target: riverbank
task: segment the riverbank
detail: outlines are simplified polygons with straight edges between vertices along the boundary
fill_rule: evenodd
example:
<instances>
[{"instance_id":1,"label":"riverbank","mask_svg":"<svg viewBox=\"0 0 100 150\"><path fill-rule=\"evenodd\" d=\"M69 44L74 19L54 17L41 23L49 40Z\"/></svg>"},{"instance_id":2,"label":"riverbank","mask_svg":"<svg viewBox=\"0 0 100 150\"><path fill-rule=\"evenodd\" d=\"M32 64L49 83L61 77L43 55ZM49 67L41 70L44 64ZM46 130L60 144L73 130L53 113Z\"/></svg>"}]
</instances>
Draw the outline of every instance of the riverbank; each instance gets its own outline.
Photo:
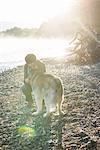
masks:
<instances>
[{"instance_id":1,"label":"riverbank","mask_svg":"<svg viewBox=\"0 0 100 150\"><path fill-rule=\"evenodd\" d=\"M100 140L99 142L100 134L100 63L94 65L88 66L83 66L73 65L61 63L52 63L45 61L47 72L58 76L62 79L64 87L64 95L65 99L63 103L63 107L64 115L60 117L53 115L49 118L43 118L42 115L35 117L32 114L33 110L28 109L27 104L25 98L20 89L23 84L23 65L16 68L5 71L0 74L0 133L0 149L3 150L31 150L29 149L36 150L100 150ZM25 127L30 127L34 133L29 135L30 131L26 132ZM18 130L21 128L23 130Z\"/></svg>"}]
</instances>

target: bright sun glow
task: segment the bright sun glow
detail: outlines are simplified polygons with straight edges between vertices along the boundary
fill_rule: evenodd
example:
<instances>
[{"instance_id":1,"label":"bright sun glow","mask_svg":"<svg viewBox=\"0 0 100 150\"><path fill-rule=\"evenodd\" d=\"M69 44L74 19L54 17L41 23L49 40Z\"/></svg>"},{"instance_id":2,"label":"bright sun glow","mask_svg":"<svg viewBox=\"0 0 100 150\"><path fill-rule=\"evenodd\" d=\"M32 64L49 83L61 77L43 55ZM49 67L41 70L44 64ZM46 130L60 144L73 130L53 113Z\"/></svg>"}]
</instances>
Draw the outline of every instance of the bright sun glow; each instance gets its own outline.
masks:
<instances>
[{"instance_id":1,"label":"bright sun glow","mask_svg":"<svg viewBox=\"0 0 100 150\"><path fill-rule=\"evenodd\" d=\"M7 26L8 24L11 29L11 23L13 28L13 26L24 27L38 27L44 22L49 20L47 19L54 17L54 16L58 16L63 14L66 13L70 20L71 16L72 11L73 12L74 5L76 1L74 0L0 0L0 30L6 29L9 27L4 28L5 21ZM67 40L63 41L43 40L37 40L33 41L33 39L29 41L29 40L23 41L25 40L11 39L1 39L0 49L0 61L2 62L16 61L16 60L20 61L24 60L24 56L28 53L32 52L36 54L39 58L50 57L55 57L59 58L65 55L65 50L67 47Z\"/></svg>"},{"instance_id":2,"label":"bright sun glow","mask_svg":"<svg viewBox=\"0 0 100 150\"><path fill-rule=\"evenodd\" d=\"M74 0L8 0L10 1L4 0L0 0L0 22L4 22L4 21L12 23L16 23L18 25L26 27L39 26L43 21L47 21L49 17L50 18L57 15L61 14L65 12L69 12L72 7L74 3Z\"/></svg>"},{"instance_id":3,"label":"bright sun glow","mask_svg":"<svg viewBox=\"0 0 100 150\"><path fill-rule=\"evenodd\" d=\"M51 57L55 57L59 58L65 55L65 49L69 47L67 44L68 41L67 41L63 39L62 40L60 39L51 39L53 40L47 39L15 39L17 38L11 39L13 38L9 39L8 38L6 39L0 39L0 61L2 62L17 61L15 60L20 61L24 61L24 57L25 57L27 53L34 53L39 59L42 58Z\"/></svg>"}]
</instances>

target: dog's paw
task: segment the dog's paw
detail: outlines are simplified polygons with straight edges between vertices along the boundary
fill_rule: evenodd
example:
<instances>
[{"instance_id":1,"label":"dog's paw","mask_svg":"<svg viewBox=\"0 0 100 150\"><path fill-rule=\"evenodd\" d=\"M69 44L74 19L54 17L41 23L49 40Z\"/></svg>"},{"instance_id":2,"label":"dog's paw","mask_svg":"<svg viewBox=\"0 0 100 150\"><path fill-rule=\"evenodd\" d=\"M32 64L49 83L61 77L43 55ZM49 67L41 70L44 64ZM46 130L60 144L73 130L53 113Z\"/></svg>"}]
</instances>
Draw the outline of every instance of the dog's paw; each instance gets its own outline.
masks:
<instances>
[{"instance_id":1,"label":"dog's paw","mask_svg":"<svg viewBox=\"0 0 100 150\"><path fill-rule=\"evenodd\" d=\"M35 112L33 112L32 115L38 115L40 113L37 111Z\"/></svg>"},{"instance_id":2,"label":"dog's paw","mask_svg":"<svg viewBox=\"0 0 100 150\"><path fill-rule=\"evenodd\" d=\"M50 115L50 113L46 113L42 116L45 118L45 117L49 117Z\"/></svg>"},{"instance_id":3,"label":"dog's paw","mask_svg":"<svg viewBox=\"0 0 100 150\"><path fill-rule=\"evenodd\" d=\"M58 114L62 116L66 114L62 111Z\"/></svg>"},{"instance_id":4,"label":"dog's paw","mask_svg":"<svg viewBox=\"0 0 100 150\"><path fill-rule=\"evenodd\" d=\"M60 116L58 115L63 115L66 114L62 111L58 112L60 111L57 111L56 115Z\"/></svg>"}]
</instances>

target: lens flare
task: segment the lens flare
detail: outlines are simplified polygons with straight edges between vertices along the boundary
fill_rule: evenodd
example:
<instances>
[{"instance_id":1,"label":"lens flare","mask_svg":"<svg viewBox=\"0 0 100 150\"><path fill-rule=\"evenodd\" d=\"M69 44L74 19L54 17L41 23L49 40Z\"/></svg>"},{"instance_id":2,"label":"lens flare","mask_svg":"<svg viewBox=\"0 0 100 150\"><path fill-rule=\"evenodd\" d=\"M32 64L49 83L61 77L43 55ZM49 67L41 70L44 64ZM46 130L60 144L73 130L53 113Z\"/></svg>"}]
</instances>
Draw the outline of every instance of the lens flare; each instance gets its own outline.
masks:
<instances>
[{"instance_id":1,"label":"lens flare","mask_svg":"<svg viewBox=\"0 0 100 150\"><path fill-rule=\"evenodd\" d=\"M34 128L26 126L22 126L18 128L18 133L22 136L33 137L37 136L36 135Z\"/></svg>"}]
</instances>

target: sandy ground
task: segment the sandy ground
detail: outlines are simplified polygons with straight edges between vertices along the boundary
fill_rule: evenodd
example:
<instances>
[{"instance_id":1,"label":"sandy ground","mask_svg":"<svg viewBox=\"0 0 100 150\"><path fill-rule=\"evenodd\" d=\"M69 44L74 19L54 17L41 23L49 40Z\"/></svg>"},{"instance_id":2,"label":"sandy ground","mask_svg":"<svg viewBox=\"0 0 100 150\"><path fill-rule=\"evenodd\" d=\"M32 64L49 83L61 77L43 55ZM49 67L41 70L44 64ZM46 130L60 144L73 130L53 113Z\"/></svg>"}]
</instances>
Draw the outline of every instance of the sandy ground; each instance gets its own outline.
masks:
<instances>
[{"instance_id":1,"label":"sandy ground","mask_svg":"<svg viewBox=\"0 0 100 150\"><path fill-rule=\"evenodd\" d=\"M65 114L62 116L57 116L54 114L49 118L43 118L42 114L36 117L32 115L32 112L35 111L35 103L32 109L28 109L26 100L20 89L23 84L23 68L24 67L20 66L11 70L6 71L0 74L0 150L59 150L99 150L100 148L100 89L100 63L94 65L86 66L82 66L60 63L53 63L45 62L47 70L47 72L58 76L62 79L64 87L64 95L63 110ZM27 128L32 129L32 134L29 129L27 132Z\"/></svg>"}]
</instances>

